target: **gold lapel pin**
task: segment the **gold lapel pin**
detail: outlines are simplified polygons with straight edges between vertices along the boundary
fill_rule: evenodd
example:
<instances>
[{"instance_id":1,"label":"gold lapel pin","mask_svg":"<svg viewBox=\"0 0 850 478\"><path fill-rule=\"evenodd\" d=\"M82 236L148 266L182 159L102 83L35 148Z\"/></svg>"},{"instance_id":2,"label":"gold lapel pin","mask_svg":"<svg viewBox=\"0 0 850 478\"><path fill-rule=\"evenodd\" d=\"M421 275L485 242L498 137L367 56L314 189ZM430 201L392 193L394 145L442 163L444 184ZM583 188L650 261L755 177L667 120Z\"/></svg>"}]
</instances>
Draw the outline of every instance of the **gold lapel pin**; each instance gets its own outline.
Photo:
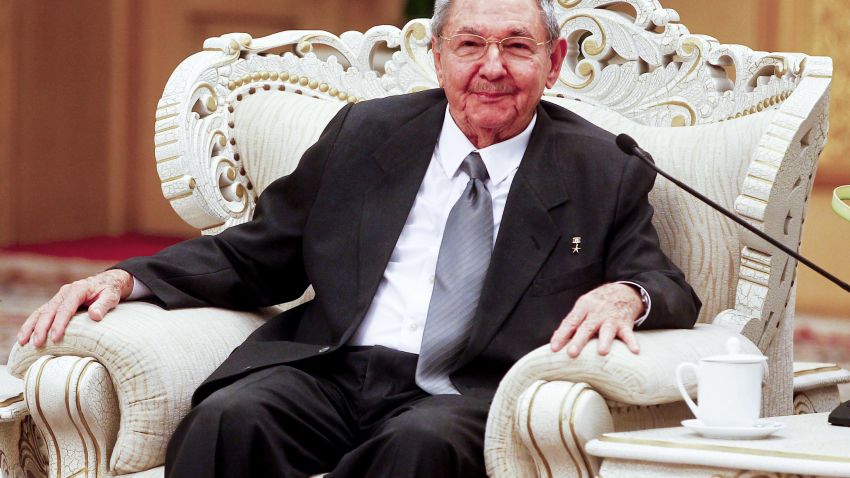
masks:
<instances>
[{"instance_id":1,"label":"gold lapel pin","mask_svg":"<svg viewBox=\"0 0 850 478\"><path fill-rule=\"evenodd\" d=\"M578 236L572 238L572 245L573 243L572 252L573 254L577 254L579 253L581 249L580 244L581 246L581 238L582 237Z\"/></svg>"}]
</instances>

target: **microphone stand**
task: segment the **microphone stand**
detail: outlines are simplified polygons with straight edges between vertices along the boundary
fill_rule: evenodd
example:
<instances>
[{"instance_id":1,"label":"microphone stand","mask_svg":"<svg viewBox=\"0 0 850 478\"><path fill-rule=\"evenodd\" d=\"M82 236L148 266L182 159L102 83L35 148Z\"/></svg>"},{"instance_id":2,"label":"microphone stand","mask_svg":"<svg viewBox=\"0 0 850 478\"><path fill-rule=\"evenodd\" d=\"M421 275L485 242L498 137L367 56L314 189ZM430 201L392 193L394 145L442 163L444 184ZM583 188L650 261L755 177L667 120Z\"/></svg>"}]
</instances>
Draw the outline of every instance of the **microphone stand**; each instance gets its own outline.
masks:
<instances>
[{"instance_id":1,"label":"microphone stand","mask_svg":"<svg viewBox=\"0 0 850 478\"><path fill-rule=\"evenodd\" d=\"M734 214L679 180L657 167L649 153L639 147L634 139L627 135L621 134L616 137L617 144L623 152L640 159L648 166L659 174L690 194L759 237L810 268L837 285L845 291L850 293L850 285L830 273L819 266L740 218Z\"/></svg>"}]
</instances>

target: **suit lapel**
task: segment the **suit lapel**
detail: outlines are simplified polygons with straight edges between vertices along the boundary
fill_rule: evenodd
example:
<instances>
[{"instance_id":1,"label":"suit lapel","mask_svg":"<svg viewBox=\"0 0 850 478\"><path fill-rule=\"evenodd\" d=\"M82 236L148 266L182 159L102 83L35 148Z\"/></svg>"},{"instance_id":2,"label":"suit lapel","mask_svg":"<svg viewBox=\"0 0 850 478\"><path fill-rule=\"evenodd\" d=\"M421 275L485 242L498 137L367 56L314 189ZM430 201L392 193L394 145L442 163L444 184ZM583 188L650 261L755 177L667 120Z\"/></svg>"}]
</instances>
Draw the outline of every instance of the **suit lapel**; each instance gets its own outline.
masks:
<instances>
[{"instance_id":1,"label":"suit lapel","mask_svg":"<svg viewBox=\"0 0 850 478\"><path fill-rule=\"evenodd\" d=\"M373 155L382 172L378 181L366 192L359 235L358 252L357 312L354 327L350 327L342 341L346 341L360 321L370 305L410 211L431 159L440 133L447 103L444 98L425 110L420 116L401 125Z\"/></svg>"},{"instance_id":2,"label":"suit lapel","mask_svg":"<svg viewBox=\"0 0 850 478\"><path fill-rule=\"evenodd\" d=\"M542 107L538 106L536 123L527 148L511 187L477 311L469 345L458 362L458 368L467 363L484 349L517 304L560 237L559 229L552 219L549 210L565 202L568 198L557 156L559 152L554 138L552 121Z\"/></svg>"}]
</instances>

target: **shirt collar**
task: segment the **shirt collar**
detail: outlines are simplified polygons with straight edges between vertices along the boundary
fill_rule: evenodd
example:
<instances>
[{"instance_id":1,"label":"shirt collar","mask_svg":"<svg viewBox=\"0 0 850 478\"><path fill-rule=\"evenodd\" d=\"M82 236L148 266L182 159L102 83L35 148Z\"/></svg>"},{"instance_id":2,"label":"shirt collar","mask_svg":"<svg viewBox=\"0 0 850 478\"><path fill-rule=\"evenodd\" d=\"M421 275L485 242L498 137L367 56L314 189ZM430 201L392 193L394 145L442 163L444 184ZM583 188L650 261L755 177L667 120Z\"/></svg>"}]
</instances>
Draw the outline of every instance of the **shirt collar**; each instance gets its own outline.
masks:
<instances>
[{"instance_id":1,"label":"shirt collar","mask_svg":"<svg viewBox=\"0 0 850 478\"><path fill-rule=\"evenodd\" d=\"M505 180L512 172L518 168L529 142L531 132L536 122L536 112L526 128L516 136L482 149L477 149L459 128L452 117L447 107L437 147L438 153L437 158L447 176L454 177L463 161L469 153L476 151L480 154L490 177L490 184L497 184Z\"/></svg>"}]
</instances>

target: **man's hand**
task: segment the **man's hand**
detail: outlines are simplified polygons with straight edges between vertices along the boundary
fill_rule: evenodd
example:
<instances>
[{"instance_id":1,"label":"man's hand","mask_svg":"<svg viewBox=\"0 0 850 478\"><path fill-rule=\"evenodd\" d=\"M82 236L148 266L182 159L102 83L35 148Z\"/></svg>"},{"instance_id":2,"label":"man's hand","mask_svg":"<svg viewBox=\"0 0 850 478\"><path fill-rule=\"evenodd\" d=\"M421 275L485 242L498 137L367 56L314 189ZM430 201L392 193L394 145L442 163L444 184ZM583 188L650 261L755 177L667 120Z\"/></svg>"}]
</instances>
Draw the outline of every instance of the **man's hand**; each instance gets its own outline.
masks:
<instances>
[{"instance_id":1,"label":"man's hand","mask_svg":"<svg viewBox=\"0 0 850 478\"><path fill-rule=\"evenodd\" d=\"M590 339L598 334L597 350L600 355L606 355L610 350L613 341L616 336L626 344L633 353L639 353L639 348L633 330L635 320L643 313L644 308L639 292L629 285L617 283L609 283L596 288L580 297L573 308L564 319L553 335L550 344L553 352L558 352L567 344L567 353L573 358L577 357Z\"/></svg>"},{"instance_id":2,"label":"man's hand","mask_svg":"<svg viewBox=\"0 0 850 478\"><path fill-rule=\"evenodd\" d=\"M89 317L93 320L100 321L108 311L112 309L133 290L133 277L126 271L116 269L103 272L85 279L62 286L54 297L34 311L23 324L17 338L20 345L25 345L32 338L34 345L41 348L47 340L49 330L51 339L55 342L61 340L68 323L81 305L87 305Z\"/></svg>"}]
</instances>

